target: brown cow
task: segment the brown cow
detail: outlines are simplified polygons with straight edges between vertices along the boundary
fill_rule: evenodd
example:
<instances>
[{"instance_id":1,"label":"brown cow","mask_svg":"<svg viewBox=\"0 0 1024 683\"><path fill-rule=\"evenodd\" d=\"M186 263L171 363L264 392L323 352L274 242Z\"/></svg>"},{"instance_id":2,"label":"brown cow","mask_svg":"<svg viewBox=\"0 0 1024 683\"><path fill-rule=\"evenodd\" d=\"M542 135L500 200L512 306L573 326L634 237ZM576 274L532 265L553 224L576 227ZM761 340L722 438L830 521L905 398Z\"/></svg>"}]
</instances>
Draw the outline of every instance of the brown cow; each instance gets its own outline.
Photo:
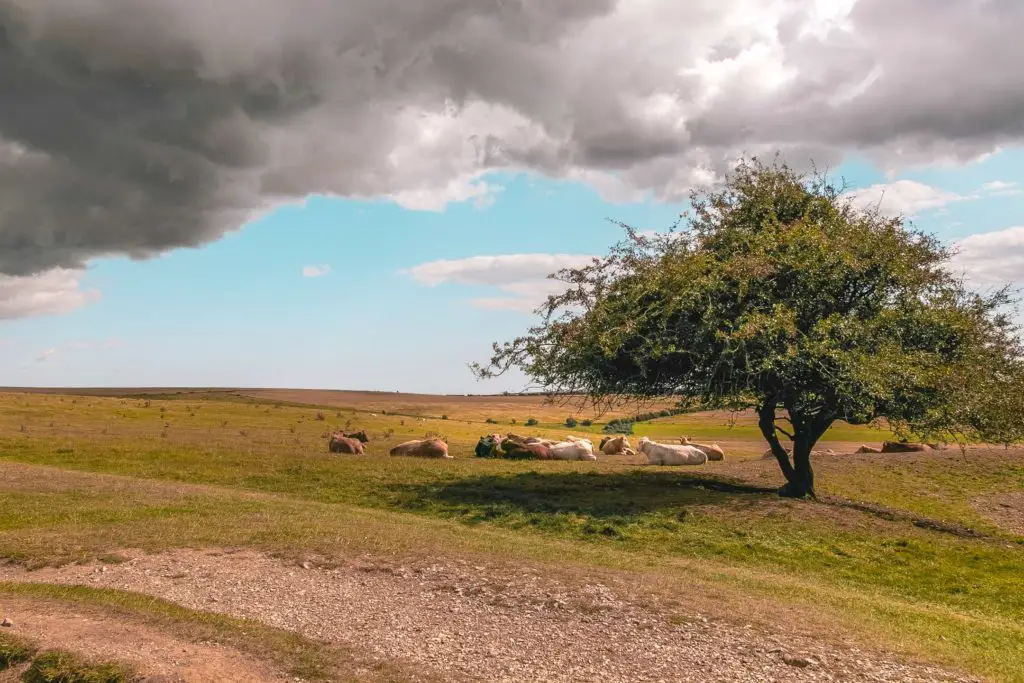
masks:
<instances>
[{"instance_id":1,"label":"brown cow","mask_svg":"<svg viewBox=\"0 0 1024 683\"><path fill-rule=\"evenodd\" d=\"M633 451L627 437L623 435L603 437L599 446L599 450L606 455L635 455L635 451Z\"/></svg>"},{"instance_id":2,"label":"brown cow","mask_svg":"<svg viewBox=\"0 0 1024 683\"><path fill-rule=\"evenodd\" d=\"M811 450L811 456L835 455L837 453L832 449L826 449L824 450ZM762 459L771 459L775 457L770 447L762 455ZM787 455L792 455L792 448L785 448ZM856 452L868 452L859 450ZM867 448L869 447L863 446L860 448Z\"/></svg>"},{"instance_id":3,"label":"brown cow","mask_svg":"<svg viewBox=\"0 0 1024 683\"><path fill-rule=\"evenodd\" d=\"M929 444L910 442L898 442L886 441L882 444L881 453L899 453L924 452L934 450Z\"/></svg>"},{"instance_id":4,"label":"brown cow","mask_svg":"<svg viewBox=\"0 0 1024 683\"><path fill-rule=\"evenodd\" d=\"M553 456L550 447L545 444L538 443L536 444L526 444L525 448L531 452L537 459L544 460L552 460Z\"/></svg>"},{"instance_id":5,"label":"brown cow","mask_svg":"<svg viewBox=\"0 0 1024 683\"><path fill-rule=\"evenodd\" d=\"M345 437L359 440L362 443L368 443L370 439L369 438L367 432L364 430L353 432L347 432L343 431L339 433Z\"/></svg>"},{"instance_id":6,"label":"brown cow","mask_svg":"<svg viewBox=\"0 0 1024 683\"><path fill-rule=\"evenodd\" d=\"M335 433L331 435L329 442L329 451L333 453L339 453L363 455L365 451L363 445L359 440L347 437L340 433Z\"/></svg>"},{"instance_id":7,"label":"brown cow","mask_svg":"<svg viewBox=\"0 0 1024 683\"><path fill-rule=\"evenodd\" d=\"M680 439L681 445L689 445L697 448L706 454L709 461L721 461L725 459L725 451L716 443L711 445L692 442L689 437L685 436Z\"/></svg>"},{"instance_id":8,"label":"brown cow","mask_svg":"<svg viewBox=\"0 0 1024 683\"><path fill-rule=\"evenodd\" d=\"M537 443L527 443L525 444L516 444L504 452L504 457L511 459L530 459L549 460L553 459L551 450L548 446Z\"/></svg>"},{"instance_id":9,"label":"brown cow","mask_svg":"<svg viewBox=\"0 0 1024 683\"><path fill-rule=\"evenodd\" d=\"M407 456L428 458L447 459L453 458L448 454L448 444L437 438L431 438L429 439L408 441L400 444L390 450L390 456Z\"/></svg>"}]
</instances>

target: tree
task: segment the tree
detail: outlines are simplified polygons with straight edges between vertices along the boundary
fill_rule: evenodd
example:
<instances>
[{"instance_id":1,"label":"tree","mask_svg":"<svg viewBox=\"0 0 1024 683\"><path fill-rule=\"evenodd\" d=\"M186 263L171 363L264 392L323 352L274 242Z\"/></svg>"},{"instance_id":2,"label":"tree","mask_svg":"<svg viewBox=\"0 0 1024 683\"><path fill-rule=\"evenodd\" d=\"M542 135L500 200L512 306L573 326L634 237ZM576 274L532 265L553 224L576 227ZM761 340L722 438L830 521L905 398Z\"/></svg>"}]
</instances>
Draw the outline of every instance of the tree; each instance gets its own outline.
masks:
<instances>
[{"instance_id":1,"label":"tree","mask_svg":"<svg viewBox=\"0 0 1024 683\"><path fill-rule=\"evenodd\" d=\"M900 435L951 441L1020 438L1020 415L1001 408L1022 375L1022 347L1009 312L1014 300L1008 287L982 294L971 290L949 268L953 252L900 218L857 208L823 175L805 176L775 162L769 165L755 159L740 161L721 188L693 193L690 211L670 233L650 238L623 224L628 237L590 265L553 274L570 287L540 308L541 322L510 343L496 344L489 364L472 366L478 377L496 376L515 366L554 395L583 397L595 401L673 396L700 408L755 409L759 426L787 481L779 495L799 497L815 495L811 450L835 420L861 425L883 420ZM792 441L789 456L779 437Z\"/></svg>"}]
</instances>

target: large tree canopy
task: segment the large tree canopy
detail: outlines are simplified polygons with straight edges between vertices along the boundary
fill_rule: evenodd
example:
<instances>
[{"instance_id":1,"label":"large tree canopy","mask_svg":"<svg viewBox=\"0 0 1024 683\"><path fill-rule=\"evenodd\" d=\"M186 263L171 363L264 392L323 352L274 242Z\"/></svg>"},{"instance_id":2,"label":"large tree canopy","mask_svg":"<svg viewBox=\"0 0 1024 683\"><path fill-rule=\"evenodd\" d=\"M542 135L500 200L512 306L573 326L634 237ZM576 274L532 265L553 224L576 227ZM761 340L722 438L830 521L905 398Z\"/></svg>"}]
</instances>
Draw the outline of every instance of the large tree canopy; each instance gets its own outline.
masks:
<instances>
[{"instance_id":1,"label":"large tree canopy","mask_svg":"<svg viewBox=\"0 0 1024 683\"><path fill-rule=\"evenodd\" d=\"M756 408L760 427L787 480L781 495L814 495L810 452L817 441L836 419L863 425L883 418L895 429L925 438L1010 441L1021 437L1021 405L1022 349L1008 310L1013 301L1009 288L987 293L973 292L948 266L953 253L933 237L911 227L901 218L856 208L825 177L800 175L784 165L741 161L722 188L695 193L678 230L656 237L643 236L627 226L628 238L590 266L562 271L555 276L571 285L566 293L548 299L541 323L517 340L498 346L488 366L474 366L479 376L494 376L516 366L552 393L593 398L674 396L706 408ZM791 456L781 443L780 434L792 440Z\"/></svg>"}]
</instances>

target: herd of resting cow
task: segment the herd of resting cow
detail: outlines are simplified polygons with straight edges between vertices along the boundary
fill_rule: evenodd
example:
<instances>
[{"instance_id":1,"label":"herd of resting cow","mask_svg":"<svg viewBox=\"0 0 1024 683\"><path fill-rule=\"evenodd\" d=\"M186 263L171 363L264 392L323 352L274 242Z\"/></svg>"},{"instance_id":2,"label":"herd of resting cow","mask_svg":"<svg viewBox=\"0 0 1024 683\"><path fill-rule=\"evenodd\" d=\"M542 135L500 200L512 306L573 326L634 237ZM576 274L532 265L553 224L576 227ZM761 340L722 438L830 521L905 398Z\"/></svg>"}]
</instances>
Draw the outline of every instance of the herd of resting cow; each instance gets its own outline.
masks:
<instances>
[{"instance_id":1,"label":"herd of resting cow","mask_svg":"<svg viewBox=\"0 0 1024 683\"><path fill-rule=\"evenodd\" d=\"M593 443L588 439L568 435L564 441L558 441L536 437L521 437L510 433L504 437L494 434L480 438L475 450L476 457L501 457L513 459L566 460L596 460ZM673 465L700 465L712 460L723 460L725 456L723 449L716 444L711 445L694 443L686 437L682 437L679 444L659 444L644 436L639 440L637 451L633 450L627 437L623 435L603 437L598 446L598 450L605 455L634 455L638 452L646 456L650 464Z\"/></svg>"},{"instance_id":2,"label":"herd of resting cow","mask_svg":"<svg viewBox=\"0 0 1024 683\"><path fill-rule=\"evenodd\" d=\"M480 437L475 449L476 458L493 458L552 460L597 460L592 440L571 435L560 441L536 437L522 437L508 432L508 435L492 434ZM641 437L634 452L626 435L602 437L597 449L606 456L643 454L651 465L701 465L711 461L724 461L725 451L717 444L695 443L687 437L680 437L678 444L657 443L646 437ZM408 456L430 458L452 458L445 439L434 437L401 443L389 451L390 456ZM330 435L329 452L361 455L365 453L364 444L370 441L364 430L355 432L338 431ZM897 442L885 441L880 449L864 445L856 453L900 453L939 450L944 447L936 444ZM763 458L775 457L770 449L763 453ZM812 454L833 454L831 450L813 452Z\"/></svg>"}]
</instances>

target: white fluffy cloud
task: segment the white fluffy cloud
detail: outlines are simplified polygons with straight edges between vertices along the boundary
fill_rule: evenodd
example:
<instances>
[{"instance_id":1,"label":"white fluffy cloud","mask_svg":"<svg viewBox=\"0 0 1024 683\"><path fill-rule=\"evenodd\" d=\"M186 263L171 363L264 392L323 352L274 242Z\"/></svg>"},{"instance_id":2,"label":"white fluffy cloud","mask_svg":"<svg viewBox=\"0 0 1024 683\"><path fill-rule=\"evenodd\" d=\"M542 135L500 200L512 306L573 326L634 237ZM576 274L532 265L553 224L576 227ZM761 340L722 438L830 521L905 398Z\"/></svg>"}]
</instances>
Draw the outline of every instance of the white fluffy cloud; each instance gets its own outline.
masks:
<instances>
[{"instance_id":1,"label":"white fluffy cloud","mask_svg":"<svg viewBox=\"0 0 1024 683\"><path fill-rule=\"evenodd\" d=\"M997 181L987 182L983 187L983 190L987 196L1008 196L1017 195L1023 193L1017 182Z\"/></svg>"},{"instance_id":2,"label":"white fluffy cloud","mask_svg":"<svg viewBox=\"0 0 1024 683\"><path fill-rule=\"evenodd\" d=\"M854 204L863 208L876 208L887 214L913 216L923 211L942 208L951 203L978 198L973 195L965 196L943 190L911 180L899 180L891 183L876 184L864 189L850 191L844 196L850 199Z\"/></svg>"},{"instance_id":3,"label":"white fluffy cloud","mask_svg":"<svg viewBox=\"0 0 1024 683\"><path fill-rule=\"evenodd\" d=\"M141 257L213 241L270 206L315 194L389 199L411 208L434 211L453 201L488 202L497 190L484 177L490 171L509 170L583 179L614 199L683 197L692 186L718 178L740 153L781 153L793 165L833 166L852 150L895 170L909 164L968 159L1024 141L1024 41L1019 40L1024 4L1015 0L940 2L933 0L517 0L497 2L466 0L291 0L88 0L0 0L0 65L20 94L0 107L0 274L27 275L57 267L78 268L99 255Z\"/></svg>"},{"instance_id":4,"label":"white fluffy cloud","mask_svg":"<svg viewBox=\"0 0 1024 683\"><path fill-rule=\"evenodd\" d=\"M954 260L954 267L965 273L970 283L980 287L1001 286L1010 283L1024 283L1024 226L1008 228L1004 230L969 236L957 242L955 246L959 251Z\"/></svg>"},{"instance_id":5,"label":"white fluffy cloud","mask_svg":"<svg viewBox=\"0 0 1024 683\"><path fill-rule=\"evenodd\" d=\"M487 256L478 256L455 260L439 260L419 265L405 271L418 282L428 287L447 283L498 288L506 296L473 298L472 305L483 308L530 312L541 305L549 295L564 291L564 284L546 277L564 268L579 267L590 263L593 257L584 255L558 254L518 254Z\"/></svg>"},{"instance_id":6,"label":"white fluffy cloud","mask_svg":"<svg viewBox=\"0 0 1024 683\"><path fill-rule=\"evenodd\" d=\"M53 269L36 275L22 276L12 276L0 274L0 319L13 319L67 313L100 298L100 293L96 290L83 290L80 283L81 271L62 269Z\"/></svg>"},{"instance_id":7,"label":"white fluffy cloud","mask_svg":"<svg viewBox=\"0 0 1024 683\"><path fill-rule=\"evenodd\" d=\"M331 267L328 265L312 265L303 267L302 274L304 277L311 278L321 277L325 276L331 272Z\"/></svg>"},{"instance_id":8,"label":"white fluffy cloud","mask_svg":"<svg viewBox=\"0 0 1024 683\"><path fill-rule=\"evenodd\" d=\"M484 181L474 176L452 179L447 185L440 187L425 187L393 193L390 197L395 203L407 209L438 212L444 210L449 204L473 200L477 208L485 208L493 203L502 188Z\"/></svg>"}]
</instances>

